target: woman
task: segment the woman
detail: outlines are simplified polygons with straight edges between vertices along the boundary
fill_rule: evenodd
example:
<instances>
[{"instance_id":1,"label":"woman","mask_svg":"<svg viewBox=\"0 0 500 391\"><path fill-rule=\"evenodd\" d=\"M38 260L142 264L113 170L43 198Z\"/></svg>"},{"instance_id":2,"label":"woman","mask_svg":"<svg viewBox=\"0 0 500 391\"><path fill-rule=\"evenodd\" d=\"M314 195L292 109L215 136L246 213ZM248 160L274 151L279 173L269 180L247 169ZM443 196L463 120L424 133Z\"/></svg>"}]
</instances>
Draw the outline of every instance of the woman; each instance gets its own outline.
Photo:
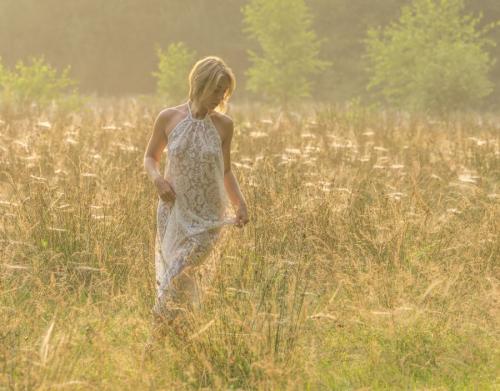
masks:
<instances>
[{"instance_id":1,"label":"woman","mask_svg":"<svg viewBox=\"0 0 500 391\"><path fill-rule=\"evenodd\" d=\"M235 87L235 79L232 71L220 58L211 56L202 59L195 64L189 75L189 101L183 104L162 110L155 120L153 132L148 144L144 159L145 170L158 191L159 199L157 210L157 231L155 247L155 258L157 297L153 311L158 319L173 320L177 314L192 303L196 285L193 271L208 255L225 224L234 224L241 228L248 222L247 206L231 167L230 151L233 132L233 122L224 112L229 98ZM164 176L159 173L160 157L167 146L167 162ZM229 201L231 201L235 214L230 214Z\"/></svg>"}]
</instances>

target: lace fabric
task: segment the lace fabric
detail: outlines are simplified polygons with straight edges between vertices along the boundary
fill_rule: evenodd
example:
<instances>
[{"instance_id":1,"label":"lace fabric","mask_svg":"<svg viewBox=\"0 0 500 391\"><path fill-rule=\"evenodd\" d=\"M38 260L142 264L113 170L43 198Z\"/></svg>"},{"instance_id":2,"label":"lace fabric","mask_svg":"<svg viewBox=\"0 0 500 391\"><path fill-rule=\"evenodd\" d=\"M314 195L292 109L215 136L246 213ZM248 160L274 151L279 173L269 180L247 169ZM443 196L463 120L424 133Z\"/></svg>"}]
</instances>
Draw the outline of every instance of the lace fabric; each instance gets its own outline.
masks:
<instances>
[{"instance_id":1,"label":"lace fabric","mask_svg":"<svg viewBox=\"0 0 500 391\"><path fill-rule=\"evenodd\" d=\"M235 219L224 186L224 167L221 140L217 130L208 115L201 119L193 118L188 102L188 115L175 126L169 134L167 146L167 159L164 175L176 193L176 200L170 203L159 199L157 210L157 229L155 245L155 261L157 292L157 299L154 309L156 313L160 312L166 300L175 298L175 293L172 288L172 282L186 267L197 266L208 256L219 236L224 225L235 224Z\"/></svg>"}]
</instances>

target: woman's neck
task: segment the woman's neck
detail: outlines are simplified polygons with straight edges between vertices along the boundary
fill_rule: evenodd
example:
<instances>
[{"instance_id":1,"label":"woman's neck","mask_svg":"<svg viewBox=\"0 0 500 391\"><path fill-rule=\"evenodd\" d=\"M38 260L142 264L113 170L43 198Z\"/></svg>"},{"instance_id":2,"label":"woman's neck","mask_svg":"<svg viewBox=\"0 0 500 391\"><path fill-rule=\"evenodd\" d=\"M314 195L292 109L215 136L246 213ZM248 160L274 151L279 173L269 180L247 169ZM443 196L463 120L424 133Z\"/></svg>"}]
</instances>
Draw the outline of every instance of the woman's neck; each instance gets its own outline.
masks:
<instances>
[{"instance_id":1,"label":"woman's neck","mask_svg":"<svg viewBox=\"0 0 500 391\"><path fill-rule=\"evenodd\" d=\"M197 102L192 101L188 101L190 102L191 112L192 116L197 119L199 119L203 118L207 115L208 111L207 109L197 104Z\"/></svg>"}]
</instances>

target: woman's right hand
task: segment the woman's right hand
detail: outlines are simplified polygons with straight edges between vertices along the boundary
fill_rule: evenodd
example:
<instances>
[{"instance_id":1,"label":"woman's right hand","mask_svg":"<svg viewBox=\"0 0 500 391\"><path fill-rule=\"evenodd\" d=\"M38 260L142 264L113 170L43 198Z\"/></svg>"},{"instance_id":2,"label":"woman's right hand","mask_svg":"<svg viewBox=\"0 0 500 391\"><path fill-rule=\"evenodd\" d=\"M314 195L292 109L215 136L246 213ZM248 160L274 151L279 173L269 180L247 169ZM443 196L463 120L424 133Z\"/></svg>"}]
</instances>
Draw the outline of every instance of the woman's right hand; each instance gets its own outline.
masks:
<instances>
[{"instance_id":1,"label":"woman's right hand","mask_svg":"<svg viewBox=\"0 0 500 391\"><path fill-rule=\"evenodd\" d=\"M175 192L172 187L166 179L160 176L161 177L157 177L154 183L157 189L159 195L162 200L166 202L174 202L176 196Z\"/></svg>"}]
</instances>

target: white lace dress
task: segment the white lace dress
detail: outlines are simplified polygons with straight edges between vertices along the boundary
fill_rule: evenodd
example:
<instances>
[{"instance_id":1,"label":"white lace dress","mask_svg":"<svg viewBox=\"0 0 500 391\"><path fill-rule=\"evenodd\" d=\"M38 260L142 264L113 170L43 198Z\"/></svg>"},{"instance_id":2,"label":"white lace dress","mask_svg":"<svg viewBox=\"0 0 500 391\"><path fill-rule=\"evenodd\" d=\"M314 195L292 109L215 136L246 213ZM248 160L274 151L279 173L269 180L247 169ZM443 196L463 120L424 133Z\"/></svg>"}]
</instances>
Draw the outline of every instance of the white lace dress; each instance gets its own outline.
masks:
<instances>
[{"instance_id":1,"label":"white lace dress","mask_svg":"<svg viewBox=\"0 0 500 391\"><path fill-rule=\"evenodd\" d=\"M167 146L167 160L164 176L172 186L176 194L176 200L170 204L159 199L157 210L157 228L155 248L155 262L157 297L153 310L157 313L161 313L166 300L176 295L172 288L172 280L188 266L197 266L208 256L220 233L222 227L227 224L234 224L235 220L224 186L224 167L221 140L218 132L209 116L199 120L193 117L188 103L188 115L174 127L169 134Z\"/></svg>"}]
</instances>

